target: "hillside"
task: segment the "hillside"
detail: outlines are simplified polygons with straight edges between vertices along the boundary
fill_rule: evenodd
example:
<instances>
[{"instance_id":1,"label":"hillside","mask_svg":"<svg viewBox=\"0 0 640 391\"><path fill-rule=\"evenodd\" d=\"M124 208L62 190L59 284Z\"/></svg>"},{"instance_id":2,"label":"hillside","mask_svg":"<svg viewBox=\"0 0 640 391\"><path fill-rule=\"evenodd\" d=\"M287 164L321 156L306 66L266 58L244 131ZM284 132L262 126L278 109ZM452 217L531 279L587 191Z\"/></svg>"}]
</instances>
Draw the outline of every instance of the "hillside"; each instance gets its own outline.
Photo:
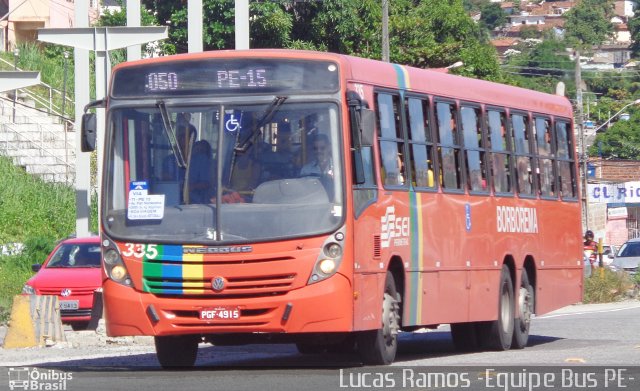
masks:
<instances>
[{"instance_id":1,"label":"hillside","mask_svg":"<svg viewBox=\"0 0 640 391\"><path fill-rule=\"evenodd\" d=\"M8 158L0 155L0 244L16 243L24 243L26 248L22 255L14 256L0 256L0 323L6 319L13 295L20 294L23 283L32 275L31 264L42 262L57 240L70 235L75 230L75 197L73 189L64 185L46 183L14 166Z\"/></svg>"}]
</instances>

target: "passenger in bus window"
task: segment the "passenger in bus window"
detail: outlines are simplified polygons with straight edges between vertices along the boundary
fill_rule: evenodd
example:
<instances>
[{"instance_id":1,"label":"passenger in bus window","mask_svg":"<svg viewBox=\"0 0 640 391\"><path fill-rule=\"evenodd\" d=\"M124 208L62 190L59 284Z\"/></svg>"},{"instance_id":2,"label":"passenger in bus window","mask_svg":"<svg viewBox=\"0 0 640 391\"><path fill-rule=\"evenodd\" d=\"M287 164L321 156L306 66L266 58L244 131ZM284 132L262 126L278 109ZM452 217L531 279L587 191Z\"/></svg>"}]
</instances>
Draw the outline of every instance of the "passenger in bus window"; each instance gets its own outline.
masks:
<instances>
[{"instance_id":1,"label":"passenger in bus window","mask_svg":"<svg viewBox=\"0 0 640 391\"><path fill-rule=\"evenodd\" d=\"M210 144L205 140L200 140L194 144L192 156L188 168L189 198L188 202L193 204L200 203L209 203L210 198L214 194L213 189L213 167L212 150Z\"/></svg>"},{"instance_id":2,"label":"passenger in bus window","mask_svg":"<svg viewBox=\"0 0 640 391\"><path fill-rule=\"evenodd\" d=\"M306 176L333 177L333 169L331 155L330 145L328 137L324 134L318 134L313 138L312 148L314 159L303 166L300 172L300 176Z\"/></svg>"}]
</instances>

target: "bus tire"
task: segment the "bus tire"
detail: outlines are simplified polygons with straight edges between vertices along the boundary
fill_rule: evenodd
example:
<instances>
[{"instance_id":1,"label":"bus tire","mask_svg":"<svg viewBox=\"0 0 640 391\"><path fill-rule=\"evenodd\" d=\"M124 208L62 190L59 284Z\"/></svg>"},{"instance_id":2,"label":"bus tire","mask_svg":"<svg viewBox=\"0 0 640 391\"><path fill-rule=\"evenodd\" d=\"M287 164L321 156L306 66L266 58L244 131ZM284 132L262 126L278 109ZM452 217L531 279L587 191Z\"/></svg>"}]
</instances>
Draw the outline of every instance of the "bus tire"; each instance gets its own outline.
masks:
<instances>
[{"instance_id":1,"label":"bus tire","mask_svg":"<svg viewBox=\"0 0 640 391\"><path fill-rule=\"evenodd\" d=\"M187 368L193 367L196 360L199 341L198 336L188 335L182 336L155 336L154 339L157 358L161 366L166 369Z\"/></svg>"},{"instance_id":2,"label":"bus tire","mask_svg":"<svg viewBox=\"0 0 640 391\"><path fill-rule=\"evenodd\" d=\"M371 365L386 365L390 364L394 361L397 351L398 343L397 338L400 328L400 306L401 298L397 291L395 281L393 275L387 271L382 304L382 327L379 329L360 332L357 339L357 349L364 364Z\"/></svg>"},{"instance_id":3,"label":"bus tire","mask_svg":"<svg viewBox=\"0 0 640 391\"><path fill-rule=\"evenodd\" d=\"M480 348L480 342L478 332L479 324L475 322L469 322L467 323L455 323L450 325L451 329L451 335L453 344L456 351L463 352L467 352L478 351Z\"/></svg>"},{"instance_id":4,"label":"bus tire","mask_svg":"<svg viewBox=\"0 0 640 391\"><path fill-rule=\"evenodd\" d=\"M515 305L513 285L509 267L504 264L502 267L498 292L499 296L498 301L498 319L488 322L483 322L480 331L480 337L482 340L482 347L493 350L506 350L510 349L512 343L514 330L514 319Z\"/></svg>"},{"instance_id":5,"label":"bus tire","mask_svg":"<svg viewBox=\"0 0 640 391\"><path fill-rule=\"evenodd\" d=\"M514 321L514 332L512 344L512 348L518 349L522 349L527 345L529 334L532 314L534 313L534 305L535 293L533 287L530 283L526 269L523 269L522 273L520 286L517 293L517 304L519 312Z\"/></svg>"}]
</instances>

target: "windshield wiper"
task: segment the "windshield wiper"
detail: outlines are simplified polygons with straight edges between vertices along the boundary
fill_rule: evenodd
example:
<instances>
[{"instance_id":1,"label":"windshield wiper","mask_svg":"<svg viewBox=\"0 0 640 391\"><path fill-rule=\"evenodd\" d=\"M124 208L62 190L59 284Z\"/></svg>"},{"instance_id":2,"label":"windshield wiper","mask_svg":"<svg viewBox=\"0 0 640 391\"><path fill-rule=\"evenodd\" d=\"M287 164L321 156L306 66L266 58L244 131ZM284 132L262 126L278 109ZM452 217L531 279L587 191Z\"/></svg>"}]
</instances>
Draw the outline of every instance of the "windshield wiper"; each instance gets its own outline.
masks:
<instances>
[{"instance_id":1,"label":"windshield wiper","mask_svg":"<svg viewBox=\"0 0 640 391\"><path fill-rule=\"evenodd\" d=\"M260 129L269 122L278 110L281 105L289 98L285 96L276 96L274 99L266 109L263 115L253 128L250 134L242 140L237 142L236 146L234 148L234 152L246 152L247 148L251 145L258 134Z\"/></svg>"},{"instance_id":2,"label":"windshield wiper","mask_svg":"<svg viewBox=\"0 0 640 391\"><path fill-rule=\"evenodd\" d=\"M158 100L156 104L160 111L165 131L170 142L173 153L176 160L177 165L181 168L186 168L186 163L180 147L178 145L176 133L173 127L164 101Z\"/></svg>"}]
</instances>

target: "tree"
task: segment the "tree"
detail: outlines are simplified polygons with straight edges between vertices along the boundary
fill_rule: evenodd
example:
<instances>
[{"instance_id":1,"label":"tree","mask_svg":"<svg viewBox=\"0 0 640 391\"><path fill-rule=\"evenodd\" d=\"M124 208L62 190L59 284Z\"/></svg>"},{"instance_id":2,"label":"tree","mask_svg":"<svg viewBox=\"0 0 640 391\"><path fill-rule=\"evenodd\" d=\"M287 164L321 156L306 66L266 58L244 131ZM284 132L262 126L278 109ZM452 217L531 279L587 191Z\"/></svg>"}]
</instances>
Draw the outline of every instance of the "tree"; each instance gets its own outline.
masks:
<instances>
[{"instance_id":1,"label":"tree","mask_svg":"<svg viewBox=\"0 0 640 391\"><path fill-rule=\"evenodd\" d=\"M481 20L486 26L489 30L493 30L497 27L499 27L505 24L507 20L507 18L499 3L489 3L484 5L480 8L481 14Z\"/></svg>"},{"instance_id":2,"label":"tree","mask_svg":"<svg viewBox=\"0 0 640 391\"><path fill-rule=\"evenodd\" d=\"M565 25L566 33L566 39L572 44L584 47L589 47L593 45L599 45L613 34L613 26L610 21L613 14L613 0L583 0L565 14L566 21Z\"/></svg>"},{"instance_id":3,"label":"tree","mask_svg":"<svg viewBox=\"0 0 640 391\"><path fill-rule=\"evenodd\" d=\"M632 57L636 58L640 57L640 8L634 12L634 17L629 19L627 23L631 36L632 43L630 47L632 51Z\"/></svg>"},{"instance_id":4,"label":"tree","mask_svg":"<svg viewBox=\"0 0 640 391\"><path fill-rule=\"evenodd\" d=\"M605 158L640 160L640 134L637 130L640 126L640 112L637 111L633 113L628 121L619 120L604 132L598 134L593 144L588 151L590 156L598 156Z\"/></svg>"},{"instance_id":5,"label":"tree","mask_svg":"<svg viewBox=\"0 0 640 391\"><path fill-rule=\"evenodd\" d=\"M381 33L382 13L380 0L325 0L300 2L294 1L256 1L250 3L251 47L293 48L312 49L354 55L369 58L381 58ZM465 63L464 68L455 71L466 75L497 80L500 76L496 52L486 41L482 31L465 12L462 0L392 0L390 4L390 33L391 61L420 67L444 67L461 60ZM226 0L203 0L204 18L207 22L204 28L205 50L234 48L234 3ZM180 0L165 1L145 0L145 4L153 8L159 20L170 21L169 41L175 46L175 52L187 52L187 11Z\"/></svg>"}]
</instances>

